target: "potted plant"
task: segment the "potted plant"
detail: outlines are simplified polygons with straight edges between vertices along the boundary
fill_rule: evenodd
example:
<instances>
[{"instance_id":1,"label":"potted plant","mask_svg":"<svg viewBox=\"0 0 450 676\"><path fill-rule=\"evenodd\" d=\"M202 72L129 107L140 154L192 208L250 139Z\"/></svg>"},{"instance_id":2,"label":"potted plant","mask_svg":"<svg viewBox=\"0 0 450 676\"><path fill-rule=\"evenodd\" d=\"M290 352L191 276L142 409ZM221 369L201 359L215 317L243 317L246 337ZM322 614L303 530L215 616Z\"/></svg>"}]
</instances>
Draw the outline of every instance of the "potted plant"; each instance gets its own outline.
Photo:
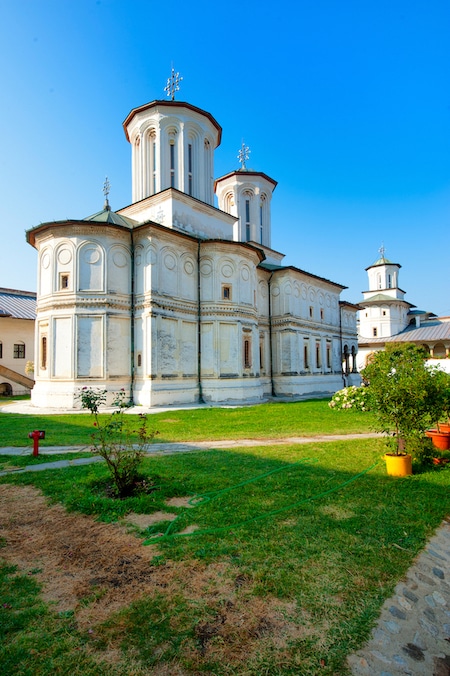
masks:
<instances>
[{"instance_id":1,"label":"potted plant","mask_svg":"<svg viewBox=\"0 0 450 676\"><path fill-rule=\"evenodd\" d=\"M438 368L431 368L430 371L433 378L435 390L435 395L433 401L433 420L435 423L435 427L426 431L426 435L432 440L434 446L440 450L450 450L450 425L448 424L450 416L450 375ZM447 423L440 422L443 416L447 418Z\"/></svg>"},{"instance_id":2,"label":"potted plant","mask_svg":"<svg viewBox=\"0 0 450 676\"><path fill-rule=\"evenodd\" d=\"M369 406L374 416L376 429L387 434L388 449L385 455L386 465L388 473L394 476L405 476L412 473L412 457L408 450L417 447L417 440L423 437L432 417L432 411L437 409L436 400L437 396L436 383L424 360L425 354L423 348L407 343L388 343L385 350L373 353L361 375L368 384L368 396Z\"/></svg>"}]
</instances>

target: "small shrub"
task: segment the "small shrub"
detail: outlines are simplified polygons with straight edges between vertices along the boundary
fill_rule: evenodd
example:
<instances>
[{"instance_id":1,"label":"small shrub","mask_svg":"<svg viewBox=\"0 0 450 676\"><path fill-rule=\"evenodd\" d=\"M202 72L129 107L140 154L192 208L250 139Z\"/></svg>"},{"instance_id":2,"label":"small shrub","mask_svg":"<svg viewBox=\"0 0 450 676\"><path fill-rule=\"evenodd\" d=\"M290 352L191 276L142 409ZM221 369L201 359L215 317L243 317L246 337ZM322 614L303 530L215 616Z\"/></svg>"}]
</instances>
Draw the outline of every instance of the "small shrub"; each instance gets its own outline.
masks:
<instances>
[{"instance_id":1,"label":"small shrub","mask_svg":"<svg viewBox=\"0 0 450 676\"><path fill-rule=\"evenodd\" d=\"M338 410L351 410L365 411L369 410L367 398L367 388L362 386L349 386L335 393L328 405L330 408Z\"/></svg>"},{"instance_id":2,"label":"small shrub","mask_svg":"<svg viewBox=\"0 0 450 676\"><path fill-rule=\"evenodd\" d=\"M117 497L124 498L142 491L145 480L141 475L139 471L143 459L145 455L145 449L157 433L148 429L148 422L146 414L139 414L137 428L129 419L125 420L125 410L129 407L124 389L117 393L112 405L115 409L111 415L99 417L100 406L106 402L106 390L97 390L92 388L84 387L78 395L82 408L89 410L94 417L94 425L96 429L92 435L92 446L91 451L99 455L105 460L111 475Z\"/></svg>"}]
</instances>

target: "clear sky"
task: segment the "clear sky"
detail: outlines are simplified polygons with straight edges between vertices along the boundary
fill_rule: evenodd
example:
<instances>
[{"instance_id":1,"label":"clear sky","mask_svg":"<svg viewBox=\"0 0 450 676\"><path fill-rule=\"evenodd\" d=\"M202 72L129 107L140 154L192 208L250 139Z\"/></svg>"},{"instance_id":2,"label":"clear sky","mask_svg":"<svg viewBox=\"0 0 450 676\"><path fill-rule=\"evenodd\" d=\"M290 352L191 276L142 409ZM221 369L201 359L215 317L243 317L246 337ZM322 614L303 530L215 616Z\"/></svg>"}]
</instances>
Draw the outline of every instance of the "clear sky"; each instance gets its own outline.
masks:
<instances>
[{"instance_id":1,"label":"clear sky","mask_svg":"<svg viewBox=\"0 0 450 676\"><path fill-rule=\"evenodd\" d=\"M172 66L184 77L177 97L211 113L223 128L222 143L215 155L216 178L240 167L236 156L243 139L251 150L248 168L264 172L278 182L272 201L272 247L286 254L284 262L347 286L341 297L356 304L368 286L365 268L377 260L382 243L389 259L401 265L400 284L409 302L440 315L450 315L450 0L280 0L225 3L197 0L2 0L0 53L2 98L0 109L1 148L0 157L1 214L0 287L36 290L36 252L25 240L25 231L41 222L89 216L103 207L103 179L110 177L110 204L115 211L131 203L131 152L121 125L131 109L165 96L163 90Z\"/></svg>"}]
</instances>

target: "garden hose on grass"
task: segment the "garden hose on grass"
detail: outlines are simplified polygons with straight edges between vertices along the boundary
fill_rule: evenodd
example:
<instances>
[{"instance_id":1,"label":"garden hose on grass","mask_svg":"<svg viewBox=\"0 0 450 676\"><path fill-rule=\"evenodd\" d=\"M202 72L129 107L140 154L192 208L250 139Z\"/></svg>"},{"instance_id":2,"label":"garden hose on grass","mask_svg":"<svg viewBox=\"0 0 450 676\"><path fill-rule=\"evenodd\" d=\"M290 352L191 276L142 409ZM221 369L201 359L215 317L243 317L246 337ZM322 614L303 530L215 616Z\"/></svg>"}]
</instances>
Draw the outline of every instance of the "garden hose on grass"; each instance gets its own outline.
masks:
<instances>
[{"instance_id":1,"label":"garden hose on grass","mask_svg":"<svg viewBox=\"0 0 450 676\"><path fill-rule=\"evenodd\" d=\"M155 533L149 536L143 543L145 545L150 545L162 539L166 539L178 537L186 537L196 535L212 534L229 531L246 525L254 521L265 519L291 509L336 492L363 476L377 466L380 462L376 461L375 463L344 482L335 487L325 490L286 506L258 515L237 523L219 527L201 529L186 533L170 533L173 527L181 515L171 521L164 533ZM274 474L294 467L298 465L317 463L318 459L305 458L295 463L278 468L226 488L212 491L194 496L187 502L191 507L195 507L233 490L237 489L260 480Z\"/></svg>"}]
</instances>

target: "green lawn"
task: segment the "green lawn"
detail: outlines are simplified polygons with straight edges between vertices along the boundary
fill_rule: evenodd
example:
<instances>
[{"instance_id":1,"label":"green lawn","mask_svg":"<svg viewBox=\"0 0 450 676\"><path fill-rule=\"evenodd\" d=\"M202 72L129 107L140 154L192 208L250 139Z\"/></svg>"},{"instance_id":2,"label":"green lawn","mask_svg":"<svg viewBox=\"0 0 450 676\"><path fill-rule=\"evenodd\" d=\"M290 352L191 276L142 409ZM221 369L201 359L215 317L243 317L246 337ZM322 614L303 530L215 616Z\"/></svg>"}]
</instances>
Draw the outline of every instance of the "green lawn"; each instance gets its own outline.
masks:
<instances>
[{"instance_id":1,"label":"green lawn","mask_svg":"<svg viewBox=\"0 0 450 676\"><path fill-rule=\"evenodd\" d=\"M327 434L367 432L371 430L372 419L369 413L340 411L333 411L328 406L328 400L310 400L305 402L277 403L231 408L210 408L177 410L149 415L150 427L158 431L155 442L254 438L253 439L322 435ZM46 439L40 442L40 447L66 445L90 445L93 426L93 420L90 414L74 414L49 416L0 413L0 446L32 446L32 441L28 439L28 433L34 429L46 430Z\"/></svg>"},{"instance_id":2,"label":"green lawn","mask_svg":"<svg viewBox=\"0 0 450 676\"><path fill-rule=\"evenodd\" d=\"M134 674L242 676L278 675L305 676L346 674L345 656L357 649L368 636L382 604L443 518L450 513L449 469L429 469L402 480L388 477L381 458L384 448L380 438L238 448L146 458L144 472L156 484L153 492L119 501L106 497L102 489L108 478L104 464L8 476L0 482L39 487L50 500L63 503L69 512L89 514L100 520L113 523L129 513L149 514L163 510L178 514L175 521L163 521L141 531L136 526L136 536L146 543L157 537L157 551L151 563L156 579L169 581L178 567L185 572L175 594L170 584L161 584L155 593L123 607L86 634L77 627L78 606L66 614L57 614L40 600L39 588L32 574L5 566L0 583L0 626L3 633L0 661L4 673L45 676L56 673L112 676ZM161 438L175 440L202 438L277 437L369 431L370 419L364 414L330 411L325 402L316 401L234 409L173 412L155 415ZM201 596L192 593L200 570L209 573L209 586ZM167 498L191 496L196 507L166 507ZM189 534L181 534L189 525L198 528ZM116 651L114 660L109 659L112 645ZM84 603L96 603L94 594Z\"/></svg>"}]
</instances>

